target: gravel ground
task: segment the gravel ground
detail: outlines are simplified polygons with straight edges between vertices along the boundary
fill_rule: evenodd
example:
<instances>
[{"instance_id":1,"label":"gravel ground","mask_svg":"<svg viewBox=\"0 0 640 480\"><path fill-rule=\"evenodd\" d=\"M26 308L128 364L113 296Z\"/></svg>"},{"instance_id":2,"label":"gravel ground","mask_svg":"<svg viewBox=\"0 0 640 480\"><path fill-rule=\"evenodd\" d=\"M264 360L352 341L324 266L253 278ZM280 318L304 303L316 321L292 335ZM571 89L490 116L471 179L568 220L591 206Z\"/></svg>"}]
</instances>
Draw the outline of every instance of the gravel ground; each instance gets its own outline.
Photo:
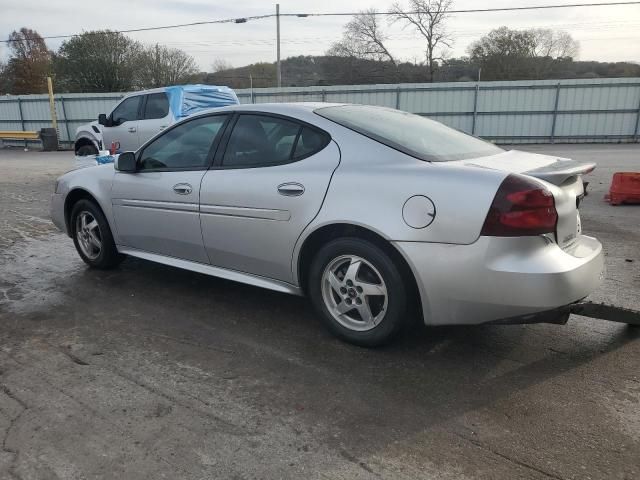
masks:
<instances>
[{"instance_id":1,"label":"gravel ground","mask_svg":"<svg viewBox=\"0 0 640 480\"><path fill-rule=\"evenodd\" d=\"M390 347L371 351L347 345L329 336L314 317L305 300L130 258L117 270L105 272L86 270L68 237L56 231L48 219L48 202L56 176L73 166L71 154L0 150L0 479L60 479L349 478L448 478L633 479L640 477L640 329L573 316L566 326L549 325L424 328L411 332ZM531 151L599 161L582 208L583 230L598 237L606 247L607 278L592 298L640 310L640 206L611 207L602 200L614 171L640 170L640 147L620 145L552 145L519 147Z\"/></svg>"}]
</instances>

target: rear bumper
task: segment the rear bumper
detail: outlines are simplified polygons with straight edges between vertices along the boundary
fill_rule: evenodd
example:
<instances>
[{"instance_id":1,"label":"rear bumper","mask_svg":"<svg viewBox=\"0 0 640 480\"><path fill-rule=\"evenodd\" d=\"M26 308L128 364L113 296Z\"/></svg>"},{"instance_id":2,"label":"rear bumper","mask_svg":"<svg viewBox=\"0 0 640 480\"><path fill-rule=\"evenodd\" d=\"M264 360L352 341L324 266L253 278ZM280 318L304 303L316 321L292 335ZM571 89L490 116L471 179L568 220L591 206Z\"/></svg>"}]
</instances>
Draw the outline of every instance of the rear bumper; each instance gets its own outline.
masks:
<instances>
[{"instance_id":1,"label":"rear bumper","mask_svg":"<svg viewBox=\"0 0 640 480\"><path fill-rule=\"evenodd\" d=\"M604 264L601 244L594 238L581 235L570 250L562 250L558 245L542 236L513 238L481 237L472 245L453 245L413 242L395 242L396 246L408 262L416 278L420 292L425 323L431 325L497 323L525 323L535 314L550 312L545 321L553 320L555 310L585 298L599 285L604 275ZM555 319L552 323L562 323L562 319Z\"/></svg>"},{"instance_id":2,"label":"rear bumper","mask_svg":"<svg viewBox=\"0 0 640 480\"><path fill-rule=\"evenodd\" d=\"M539 312L494 320L485 323L485 325L507 325L530 324L542 323L557 324L561 325L566 324L571 313L571 306L569 305L556 308L556 309Z\"/></svg>"}]
</instances>

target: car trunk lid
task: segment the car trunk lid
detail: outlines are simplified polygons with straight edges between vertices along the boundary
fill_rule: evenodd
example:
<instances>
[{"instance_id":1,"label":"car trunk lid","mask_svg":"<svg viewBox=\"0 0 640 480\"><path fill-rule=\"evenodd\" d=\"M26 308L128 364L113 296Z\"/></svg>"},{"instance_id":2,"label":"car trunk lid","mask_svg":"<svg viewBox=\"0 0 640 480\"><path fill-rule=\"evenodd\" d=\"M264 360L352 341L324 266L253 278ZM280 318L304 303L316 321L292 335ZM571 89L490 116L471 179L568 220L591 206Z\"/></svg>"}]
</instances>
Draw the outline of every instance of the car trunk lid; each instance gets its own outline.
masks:
<instances>
[{"instance_id":1,"label":"car trunk lid","mask_svg":"<svg viewBox=\"0 0 640 480\"><path fill-rule=\"evenodd\" d=\"M596 166L594 162L583 162L559 157L512 150L497 155L455 162L468 165L501 170L511 173L524 174L538 178L557 185L561 185L569 178L591 172Z\"/></svg>"},{"instance_id":2,"label":"car trunk lid","mask_svg":"<svg viewBox=\"0 0 640 480\"><path fill-rule=\"evenodd\" d=\"M590 172L596 167L594 162L582 162L564 158L512 150L497 155L456 162L464 165L501 170L511 173L522 174L540 179L548 183L547 187L553 193L558 217L558 221L556 229L556 242L565 250L571 250L582 231L579 209L580 203L584 195L584 189L582 181L582 175Z\"/></svg>"}]
</instances>

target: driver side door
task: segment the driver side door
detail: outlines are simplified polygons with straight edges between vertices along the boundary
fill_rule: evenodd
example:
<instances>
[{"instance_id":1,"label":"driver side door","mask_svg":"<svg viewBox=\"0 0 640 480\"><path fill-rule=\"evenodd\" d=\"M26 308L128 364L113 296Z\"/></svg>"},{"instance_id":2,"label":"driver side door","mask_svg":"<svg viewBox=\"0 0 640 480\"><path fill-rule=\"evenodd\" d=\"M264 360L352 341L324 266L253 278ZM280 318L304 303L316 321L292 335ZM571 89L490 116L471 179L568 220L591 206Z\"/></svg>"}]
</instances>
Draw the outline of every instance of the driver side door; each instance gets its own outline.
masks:
<instances>
[{"instance_id":1,"label":"driver side door","mask_svg":"<svg viewBox=\"0 0 640 480\"><path fill-rule=\"evenodd\" d=\"M203 244L199 215L200 183L211 163L220 139L228 122L228 113L196 118L177 124L145 146L137 156L137 169L136 173L116 172L113 182L112 193L113 212L119 239L119 245L141 251L203 263L210 263Z\"/></svg>"},{"instance_id":2,"label":"driver side door","mask_svg":"<svg viewBox=\"0 0 640 480\"><path fill-rule=\"evenodd\" d=\"M120 151L135 151L139 148L138 121L140 117L143 95L136 95L124 99L112 112L109 117L111 121L111 126L102 126L103 138L103 147L108 150L113 142L120 143Z\"/></svg>"}]
</instances>

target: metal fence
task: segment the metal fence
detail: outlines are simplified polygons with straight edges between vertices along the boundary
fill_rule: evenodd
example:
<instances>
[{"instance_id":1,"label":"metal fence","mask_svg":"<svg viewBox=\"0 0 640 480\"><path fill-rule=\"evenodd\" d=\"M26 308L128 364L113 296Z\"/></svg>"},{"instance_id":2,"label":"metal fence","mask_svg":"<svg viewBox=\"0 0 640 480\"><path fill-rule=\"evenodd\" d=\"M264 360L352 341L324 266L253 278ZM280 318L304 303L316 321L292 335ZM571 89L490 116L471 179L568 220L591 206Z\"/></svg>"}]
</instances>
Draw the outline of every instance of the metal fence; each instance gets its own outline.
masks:
<instances>
[{"instance_id":1,"label":"metal fence","mask_svg":"<svg viewBox=\"0 0 640 480\"><path fill-rule=\"evenodd\" d=\"M58 123L58 134L61 143L71 145L74 141L76 128L83 124L96 120L99 113L109 112L113 107L125 94L121 93L108 93L106 94L65 94L55 95L55 104ZM49 100L47 95L0 96L0 130L18 130L31 131L52 126L50 113ZM10 144L21 144L24 142L4 142Z\"/></svg>"},{"instance_id":2,"label":"metal fence","mask_svg":"<svg viewBox=\"0 0 640 480\"><path fill-rule=\"evenodd\" d=\"M615 79L553 80L501 82L461 82L426 84L410 84L271 88L236 91L241 103L294 102L300 101L323 102L342 102L378 105L401 109L429 117L469 133L500 143L609 142L638 142L640 135L640 77ZM73 142L75 130L79 125L96 119L99 113L107 113L123 95L122 93L104 94L64 94L55 96L60 140L69 143ZM48 98L45 94L24 96L7 96L0 99L0 130L35 130L50 126Z\"/></svg>"}]
</instances>

